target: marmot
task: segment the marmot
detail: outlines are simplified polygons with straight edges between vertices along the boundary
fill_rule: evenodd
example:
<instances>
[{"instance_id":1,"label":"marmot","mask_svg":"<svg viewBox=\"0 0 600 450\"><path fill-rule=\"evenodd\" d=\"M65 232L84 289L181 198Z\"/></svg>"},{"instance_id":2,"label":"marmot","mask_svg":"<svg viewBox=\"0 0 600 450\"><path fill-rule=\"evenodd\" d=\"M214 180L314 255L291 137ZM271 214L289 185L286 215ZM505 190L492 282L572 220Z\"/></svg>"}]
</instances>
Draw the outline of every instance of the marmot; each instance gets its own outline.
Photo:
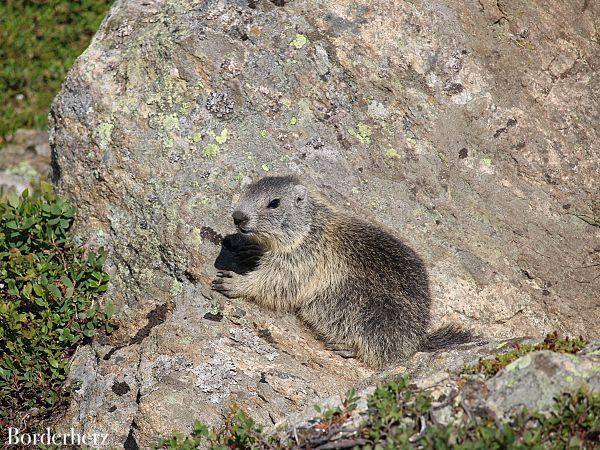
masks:
<instances>
[{"instance_id":1,"label":"marmot","mask_svg":"<svg viewBox=\"0 0 600 450\"><path fill-rule=\"evenodd\" d=\"M244 274L221 270L212 287L229 298L245 298L272 309L294 312L327 343L329 348L346 357L355 356L372 368L381 368L398 362L418 351L428 351L471 341L471 333L448 325L428 335L431 302L427 275L423 262L413 250L380 226L369 223L334 206L323 195L294 176L274 176L262 178L246 187L233 213L233 220L239 233L263 249L256 269Z\"/></svg>"}]
</instances>

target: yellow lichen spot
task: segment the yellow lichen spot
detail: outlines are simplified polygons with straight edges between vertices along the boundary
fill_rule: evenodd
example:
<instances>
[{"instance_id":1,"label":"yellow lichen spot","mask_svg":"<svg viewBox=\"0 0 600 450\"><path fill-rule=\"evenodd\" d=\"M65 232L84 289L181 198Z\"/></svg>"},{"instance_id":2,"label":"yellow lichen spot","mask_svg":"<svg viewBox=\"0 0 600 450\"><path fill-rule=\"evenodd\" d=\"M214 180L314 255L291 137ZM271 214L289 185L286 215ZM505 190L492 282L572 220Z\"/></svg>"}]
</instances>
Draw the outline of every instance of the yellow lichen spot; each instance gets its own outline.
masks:
<instances>
[{"instance_id":1,"label":"yellow lichen spot","mask_svg":"<svg viewBox=\"0 0 600 450\"><path fill-rule=\"evenodd\" d=\"M179 345L189 345L193 343L194 339L194 338L190 336L186 336L179 339L178 342Z\"/></svg>"},{"instance_id":2,"label":"yellow lichen spot","mask_svg":"<svg viewBox=\"0 0 600 450\"><path fill-rule=\"evenodd\" d=\"M106 144L110 143L112 136L112 132L114 128L114 124L113 124L109 122L102 122L98 127L97 131L100 138L100 140L102 144Z\"/></svg>"},{"instance_id":3,"label":"yellow lichen spot","mask_svg":"<svg viewBox=\"0 0 600 450\"><path fill-rule=\"evenodd\" d=\"M291 117L290 121L290 125L296 125L297 123L297 119L294 115L293 117Z\"/></svg>"},{"instance_id":4,"label":"yellow lichen spot","mask_svg":"<svg viewBox=\"0 0 600 450\"><path fill-rule=\"evenodd\" d=\"M348 133L359 140L361 143L369 145L371 142L372 128L364 123L357 123L357 129L352 128L348 128Z\"/></svg>"},{"instance_id":5,"label":"yellow lichen spot","mask_svg":"<svg viewBox=\"0 0 600 450\"><path fill-rule=\"evenodd\" d=\"M268 164L264 164L260 167L262 167L263 171L268 172L270 171L270 168Z\"/></svg>"},{"instance_id":6,"label":"yellow lichen spot","mask_svg":"<svg viewBox=\"0 0 600 450\"><path fill-rule=\"evenodd\" d=\"M203 240L201 235L201 231L199 228L195 227L192 230L190 242L194 248L199 248L202 244Z\"/></svg>"},{"instance_id":7,"label":"yellow lichen spot","mask_svg":"<svg viewBox=\"0 0 600 450\"><path fill-rule=\"evenodd\" d=\"M179 122L177 116L174 114L170 114L172 115L165 116L163 120L163 125L164 129L168 131L174 129L178 129L179 127Z\"/></svg>"},{"instance_id":8,"label":"yellow lichen spot","mask_svg":"<svg viewBox=\"0 0 600 450\"><path fill-rule=\"evenodd\" d=\"M186 115L188 114L191 108L191 103L187 102L183 102L180 106L179 111L181 114Z\"/></svg>"},{"instance_id":9,"label":"yellow lichen spot","mask_svg":"<svg viewBox=\"0 0 600 450\"><path fill-rule=\"evenodd\" d=\"M386 157L389 158L398 158L399 156L397 150L393 148L389 148L386 152Z\"/></svg>"},{"instance_id":10,"label":"yellow lichen spot","mask_svg":"<svg viewBox=\"0 0 600 450\"><path fill-rule=\"evenodd\" d=\"M301 34L296 34L295 38L289 44L297 49L300 49L305 46L308 41L307 37L305 35Z\"/></svg>"},{"instance_id":11,"label":"yellow lichen spot","mask_svg":"<svg viewBox=\"0 0 600 450\"><path fill-rule=\"evenodd\" d=\"M183 284L176 280L172 280L172 283L170 291L170 295L174 297L180 295L183 290Z\"/></svg>"},{"instance_id":12,"label":"yellow lichen spot","mask_svg":"<svg viewBox=\"0 0 600 450\"><path fill-rule=\"evenodd\" d=\"M220 135L216 136L215 137L216 142L221 145L225 143L228 139L228 132L227 128L225 128L221 131Z\"/></svg>"},{"instance_id":13,"label":"yellow lichen spot","mask_svg":"<svg viewBox=\"0 0 600 450\"><path fill-rule=\"evenodd\" d=\"M262 28L258 26L254 26L250 28L248 34L251 37L256 38L260 37L262 32Z\"/></svg>"},{"instance_id":14,"label":"yellow lichen spot","mask_svg":"<svg viewBox=\"0 0 600 450\"><path fill-rule=\"evenodd\" d=\"M219 152L219 147L217 144L211 143L205 146L203 150L203 156L207 158L213 158L217 156Z\"/></svg>"},{"instance_id":15,"label":"yellow lichen spot","mask_svg":"<svg viewBox=\"0 0 600 450\"><path fill-rule=\"evenodd\" d=\"M267 136L267 131L265 129L261 129L259 132L259 136L262 138L266 138Z\"/></svg>"}]
</instances>

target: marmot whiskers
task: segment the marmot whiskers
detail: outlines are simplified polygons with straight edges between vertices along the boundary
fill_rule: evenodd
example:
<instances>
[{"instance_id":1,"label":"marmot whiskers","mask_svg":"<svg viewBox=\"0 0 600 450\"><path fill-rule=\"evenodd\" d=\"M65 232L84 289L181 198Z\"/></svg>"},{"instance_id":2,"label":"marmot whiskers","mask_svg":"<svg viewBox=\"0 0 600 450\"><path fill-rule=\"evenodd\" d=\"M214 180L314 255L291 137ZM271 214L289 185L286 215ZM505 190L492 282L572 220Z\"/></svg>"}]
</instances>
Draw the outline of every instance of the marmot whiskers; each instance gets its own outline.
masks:
<instances>
[{"instance_id":1,"label":"marmot whiskers","mask_svg":"<svg viewBox=\"0 0 600 450\"><path fill-rule=\"evenodd\" d=\"M227 271L219 272L212 288L231 298L246 298L272 309L294 312L336 351L345 356L355 355L371 367L379 368L396 363L421 350L431 350L470 341L471 333L448 325L428 335L427 331L430 321L430 299L427 273L421 260L415 252L379 225L372 224L335 207L321 194L294 176L265 177L247 187L233 213L233 220L239 232L249 240L260 245L264 251L255 270L242 275Z\"/></svg>"}]
</instances>

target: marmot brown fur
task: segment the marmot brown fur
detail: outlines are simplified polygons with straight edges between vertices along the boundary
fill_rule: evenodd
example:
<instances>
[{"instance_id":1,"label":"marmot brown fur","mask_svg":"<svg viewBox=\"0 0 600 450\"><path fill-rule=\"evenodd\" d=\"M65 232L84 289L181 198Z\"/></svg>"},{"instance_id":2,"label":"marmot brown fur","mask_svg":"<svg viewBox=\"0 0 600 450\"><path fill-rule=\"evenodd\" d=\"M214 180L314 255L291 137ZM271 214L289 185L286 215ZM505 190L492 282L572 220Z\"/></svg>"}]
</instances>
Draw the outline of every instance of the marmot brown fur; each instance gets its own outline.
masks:
<instances>
[{"instance_id":1,"label":"marmot brown fur","mask_svg":"<svg viewBox=\"0 0 600 450\"><path fill-rule=\"evenodd\" d=\"M293 176L264 177L245 189L233 213L233 219L239 233L263 249L256 268L245 275L223 270L213 282L213 288L231 298L246 298L272 309L294 312L334 349L344 356L356 356L371 367L379 368L399 362L420 350L431 350L470 341L471 333L452 327L444 327L431 334L427 333L430 320L430 298L427 273L421 260L415 252L379 225L374 225L335 207L320 193Z\"/></svg>"}]
</instances>

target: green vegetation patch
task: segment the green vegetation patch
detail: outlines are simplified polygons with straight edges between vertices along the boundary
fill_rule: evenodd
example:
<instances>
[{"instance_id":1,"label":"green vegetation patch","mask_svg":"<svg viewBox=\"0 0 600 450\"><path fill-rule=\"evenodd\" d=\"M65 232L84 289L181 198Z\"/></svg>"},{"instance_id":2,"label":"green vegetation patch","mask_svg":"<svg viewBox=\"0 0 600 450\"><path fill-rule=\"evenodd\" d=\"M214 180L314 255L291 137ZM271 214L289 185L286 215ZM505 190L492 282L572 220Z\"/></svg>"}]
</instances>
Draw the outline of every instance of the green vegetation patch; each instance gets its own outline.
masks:
<instances>
[{"instance_id":1,"label":"green vegetation patch","mask_svg":"<svg viewBox=\"0 0 600 450\"><path fill-rule=\"evenodd\" d=\"M258 425L243 411L233 406L225 422L225 426L223 430L210 429L198 421L194 423L192 433L188 436L178 433L167 439L161 439L154 449L179 449L190 450L200 448L208 448L214 450L245 449L262 449L279 448L283 446L273 437L265 437L262 427Z\"/></svg>"},{"instance_id":2,"label":"green vegetation patch","mask_svg":"<svg viewBox=\"0 0 600 450\"><path fill-rule=\"evenodd\" d=\"M76 245L70 237L69 230L73 222L75 210L70 204L53 194L50 185L42 183L40 191L30 195L27 190L20 196L10 193L5 201L0 201L0 350L0 424L20 424L21 429L29 416L36 416L36 420L45 420L59 403L62 393L62 386L69 369L69 358L80 342L94 335L97 328L102 327L109 333L117 325L112 316L112 304L108 303L104 309L100 307L97 297L107 289L108 275L102 270L106 255L103 249L92 251Z\"/></svg>"},{"instance_id":3,"label":"green vegetation patch","mask_svg":"<svg viewBox=\"0 0 600 450\"><path fill-rule=\"evenodd\" d=\"M296 429L287 441L266 434L246 413L234 407L222 429L210 429L199 422L195 423L192 435L185 437L179 433L168 439L162 439L155 448L168 449L184 449L207 448L215 450L234 449L334 448L375 449L448 449L471 450L504 449L594 449L600 442L600 395L581 390L575 393L566 393L557 398L553 410L547 414L524 411L517 413L506 423L500 423L488 411L471 411L465 413L465 406L446 401L445 405L453 408L452 417L461 418L459 423L439 424L434 415L435 410L440 408L428 391L420 390L406 376L379 386L367 399L368 409L366 418L356 426L345 426L356 407L355 391L348 392L340 407L330 408L321 412L318 422L309 429Z\"/></svg>"},{"instance_id":4,"label":"green vegetation patch","mask_svg":"<svg viewBox=\"0 0 600 450\"><path fill-rule=\"evenodd\" d=\"M110 0L2 0L0 4L0 147L5 141L6 137L19 128L42 128L46 126L49 107L61 84L69 68L86 47L99 26L110 5Z\"/></svg>"},{"instance_id":5,"label":"green vegetation patch","mask_svg":"<svg viewBox=\"0 0 600 450\"><path fill-rule=\"evenodd\" d=\"M502 369L514 361L525 355L534 351L548 350L556 352L575 354L579 352L588 342L582 337L576 338L570 338L567 336L561 339L556 331L545 337L543 342L536 344L529 344L521 345L517 343L512 345L513 350L496 356L491 358L480 359L476 365L467 367L462 372L466 374L477 374L481 373L488 377L494 376Z\"/></svg>"},{"instance_id":6,"label":"green vegetation patch","mask_svg":"<svg viewBox=\"0 0 600 450\"><path fill-rule=\"evenodd\" d=\"M499 423L490 411L465 411L466 405L453 405L452 418L463 417L463 421L446 425L438 424L431 414L440 406L434 406L432 395L409 384L407 377L378 387L368 400L369 407L373 412L368 423L361 432L366 441L361 448L390 448L465 449L540 449L593 448L599 437L600 395L580 391L575 394L565 394L556 399L553 412L546 415L540 413L523 411L515 414L508 423Z\"/></svg>"}]
</instances>

